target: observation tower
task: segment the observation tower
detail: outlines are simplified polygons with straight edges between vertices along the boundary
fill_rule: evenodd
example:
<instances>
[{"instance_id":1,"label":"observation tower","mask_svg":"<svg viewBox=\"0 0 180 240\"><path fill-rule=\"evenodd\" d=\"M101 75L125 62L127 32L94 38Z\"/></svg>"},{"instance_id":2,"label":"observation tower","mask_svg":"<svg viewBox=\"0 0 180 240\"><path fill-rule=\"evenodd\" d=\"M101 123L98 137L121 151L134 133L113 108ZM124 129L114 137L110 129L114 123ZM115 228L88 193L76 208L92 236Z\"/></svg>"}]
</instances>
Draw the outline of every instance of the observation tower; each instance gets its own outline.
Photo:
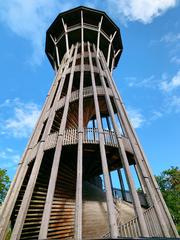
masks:
<instances>
[{"instance_id":1,"label":"observation tower","mask_svg":"<svg viewBox=\"0 0 180 240\"><path fill-rule=\"evenodd\" d=\"M95 239L127 237L178 237L176 229L148 163L146 157L130 122L124 105L112 77L112 71L117 65L123 49L119 28L104 12L84 7L78 7L63 13L59 14L47 31L46 38L46 54L55 72L55 78L48 95L36 126L19 164L18 169L5 200L1 213L0 226L0 239L5 239L8 227L12 228L11 240L26 239Z\"/></svg>"}]
</instances>

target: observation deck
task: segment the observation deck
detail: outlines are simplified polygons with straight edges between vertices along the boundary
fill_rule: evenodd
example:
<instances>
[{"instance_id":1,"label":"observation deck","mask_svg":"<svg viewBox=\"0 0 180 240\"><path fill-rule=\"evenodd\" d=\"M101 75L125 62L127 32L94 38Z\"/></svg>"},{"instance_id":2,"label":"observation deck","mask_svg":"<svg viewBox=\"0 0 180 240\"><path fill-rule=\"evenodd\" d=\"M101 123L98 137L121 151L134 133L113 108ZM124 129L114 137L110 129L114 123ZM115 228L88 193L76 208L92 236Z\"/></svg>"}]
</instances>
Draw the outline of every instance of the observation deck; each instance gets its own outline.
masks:
<instances>
[{"instance_id":1,"label":"observation deck","mask_svg":"<svg viewBox=\"0 0 180 240\"><path fill-rule=\"evenodd\" d=\"M106 59L108 66L113 69L117 66L123 48L121 39L120 30L114 22L109 18L105 12L96 10L89 8L81 6L62 13L58 15L47 31L46 36L46 44L45 51L50 62L52 66L55 71L59 66L65 53L68 52L72 45L78 42L88 42L95 44L98 52L99 48L103 53Z\"/></svg>"}]
</instances>

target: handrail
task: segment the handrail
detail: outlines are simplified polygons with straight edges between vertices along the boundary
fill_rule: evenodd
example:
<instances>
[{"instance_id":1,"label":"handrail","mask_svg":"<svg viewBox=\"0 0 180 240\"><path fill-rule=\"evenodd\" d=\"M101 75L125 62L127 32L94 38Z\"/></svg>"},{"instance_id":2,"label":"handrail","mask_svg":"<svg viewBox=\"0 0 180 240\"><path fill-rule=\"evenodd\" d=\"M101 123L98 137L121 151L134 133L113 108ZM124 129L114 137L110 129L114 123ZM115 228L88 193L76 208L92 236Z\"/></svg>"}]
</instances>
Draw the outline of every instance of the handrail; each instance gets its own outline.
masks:
<instances>
[{"instance_id":1,"label":"handrail","mask_svg":"<svg viewBox=\"0 0 180 240\"><path fill-rule=\"evenodd\" d=\"M97 128L84 128L83 141L83 143L95 143L95 144L99 143L99 132ZM77 129L66 129L64 135L63 145L69 145L77 143L78 139L77 133ZM114 132L110 130L103 130L104 140L105 140L105 144L111 146L117 146L117 142L116 137Z\"/></svg>"},{"instance_id":2,"label":"handrail","mask_svg":"<svg viewBox=\"0 0 180 240\"><path fill-rule=\"evenodd\" d=\"M92 144L98 144L99 142L99 132L97 128L84 128L83 135L83 143L87 144L91 143ZM78 142L78 130L75 128L69 128L64 131L63 145L68 145L77 144ZM105 145L116 147L118 147L115 132L111 130L103 130ZM55 132L55 133L50 134L47 138L45 142L44 150L50 149L54 147L55 147L57 141L58 133L59 132ZM122 136L123 137L123 141L125 145L125 149L130 150L129 143L128 145L128 140L126 137Z\"/></svg>"},{"instance_id":3,"label":"handrail","mask_svg":"<svg viewBox=\"0 0 180 240\"><path fill-rule=\"evenodd\" d=\"M93 95L93 91L92 86L90 86L83 89L83 97L87 97ZM76 100L78 100L79 96L79 90L76 90L71 93L70 102L72 102ZM63 97L58 101L56 105L55 110L57 110L64 106L65 102L65 96ZM105 95L104 90L102 86L98 86L100 87L97 87L97 94L99 95L103 95L104 93ZM108 92L110 96L113 96L112 90L109 88L108 87ZM46 119L48 116L47 114Z\"/></svg>"},{"instance_id":4,"label":"handrail","mask_svg":"<svg viewBox=\"0 0 180 240\"><path fill-rule=\"evenodd\" d=\"M154 206L152 206L143 212L143 213L147 227L149 234L149 236L154 237L163 237L163 234L157 218L155 212ZM118 218L117 221L117 225L118 223L120 237L140 237L141 235L138 222L138 218L136 217L133 218L125 223L121 224L121 223ZM102 236L103 239L106 239L110 237L110 233L109 232Z\"/></svg>"},{"instance_id":5,"label":"handrail","mask_svg":"<svg viewBox=\"0 0 180 240\"><path fill-rule=\"evenodd\" d=\"M97 128L84 128L83 135L83 143L86 144L99 144L99 132ZM64 131L63 144L64 145L68 145L77 144L78 142L78 130L75 128L69 128ZM118 144L116 138L115 132L111 130L105 130L104 128L103 133L104 137L105 145L114 147L118 147ZM51 134L49 134L45 141L44 148L44 150L46 150L54 148L56 145L58 137L58 131ZM122 136L122 138L125 148L126 151L130 152L132 151L129 142L128 138L127 138L124 136ZM30 161L36 156L39 144L40 143L38 143L31 148L31 155L29 161Z\"/></svg>"},{"instance_id":6,"label":"handrail","mask_svg":"<svg viewBox=\"0 0 180 240\"><path fill-rule=\"evenodd\" d=\"M121 199L127 202L131 203L133 202L131 192L127 190L124 190L124 191L120 189L116 188L111 189L113 190L113 194L115 199L117 200ZM146 207L147 209L148 205L148 204L146 200L145 194L142 192L137 192L138 194L139 200L142 207Z\"/></svg>"}]
</instances>

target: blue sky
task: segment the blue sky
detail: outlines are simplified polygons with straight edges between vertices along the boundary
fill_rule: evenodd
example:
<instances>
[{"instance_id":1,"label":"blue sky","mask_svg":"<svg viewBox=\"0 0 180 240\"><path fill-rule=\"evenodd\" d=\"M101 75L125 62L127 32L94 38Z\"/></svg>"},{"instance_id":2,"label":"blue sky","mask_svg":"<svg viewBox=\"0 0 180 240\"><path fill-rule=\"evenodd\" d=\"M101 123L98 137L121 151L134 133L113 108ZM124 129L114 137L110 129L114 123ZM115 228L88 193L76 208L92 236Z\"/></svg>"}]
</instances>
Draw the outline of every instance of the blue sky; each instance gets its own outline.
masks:
<instances>
[{"instance_id":1,"label":"blue sky","mask_svg":"<svg viewBox=\"0 0 180 240\"><path fill-rule=\"evenodd\" d=\"M90 6L105 11L114 20L121 30L124 49L118 66L113 75L126 107L136 130L154 173L158 174L171 166L179 166L180 160L180 41L180 2L175 0L122 0L88 1L76 1L40 0L7 0L0 2L0 74L1 78L0 99L0 168L6 168L11 178L14 176L16 168L41 109L53 79L54 73L44 53L45 32L58 13L80 5Z\"/></svg>"}]
</instances>

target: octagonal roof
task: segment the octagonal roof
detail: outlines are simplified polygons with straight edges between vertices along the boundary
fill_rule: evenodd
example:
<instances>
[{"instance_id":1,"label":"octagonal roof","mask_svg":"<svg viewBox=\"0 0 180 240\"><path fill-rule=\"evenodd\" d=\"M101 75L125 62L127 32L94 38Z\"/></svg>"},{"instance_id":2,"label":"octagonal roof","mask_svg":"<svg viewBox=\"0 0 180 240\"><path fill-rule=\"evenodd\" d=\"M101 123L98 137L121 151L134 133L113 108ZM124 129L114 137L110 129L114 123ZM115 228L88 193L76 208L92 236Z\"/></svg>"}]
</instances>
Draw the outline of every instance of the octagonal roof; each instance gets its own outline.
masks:
<instances>
[{"instance_id":1,"label":"octagonal roof","mask_svg":"<svg viewBox=\"0 0 180 240\"><path fill-rule=\"evenodd\" d=\"M55 47L52 38L58 40L64 33L64 28L62 20L63 19L66 24L68 29L73 26L80 25L81 23L81 11L83 11L83 19L84 23L89 25L96 26L98 29L98 25L102 16L103 16L103 20L102 22L101 29L105 34L109 38L116 32L112 45L115 53L119 50L120 50L115 60L114 67L118 66L117 65L123 48L122 43L120 31L119 27L111 20L105 12L90 8L82 6L79 6L79 7L71 9L67 11L60 13L53 22L48 29L46 33L46 42L45 51L50 62L54 69L54 64L52 58L55 54ZM61 62L63 55L64 57L64 49L60 47L60 60ZM80 42L80 35L77 37L73 37L74 42ZM96 39L89 35L90 41L95 41L98 39ZM103 52L103 50L100 45L100 48ZM51 57L49 55L53 56ZM62 55L61 53L62 50Z\"/></svg>"}]
</instances>

